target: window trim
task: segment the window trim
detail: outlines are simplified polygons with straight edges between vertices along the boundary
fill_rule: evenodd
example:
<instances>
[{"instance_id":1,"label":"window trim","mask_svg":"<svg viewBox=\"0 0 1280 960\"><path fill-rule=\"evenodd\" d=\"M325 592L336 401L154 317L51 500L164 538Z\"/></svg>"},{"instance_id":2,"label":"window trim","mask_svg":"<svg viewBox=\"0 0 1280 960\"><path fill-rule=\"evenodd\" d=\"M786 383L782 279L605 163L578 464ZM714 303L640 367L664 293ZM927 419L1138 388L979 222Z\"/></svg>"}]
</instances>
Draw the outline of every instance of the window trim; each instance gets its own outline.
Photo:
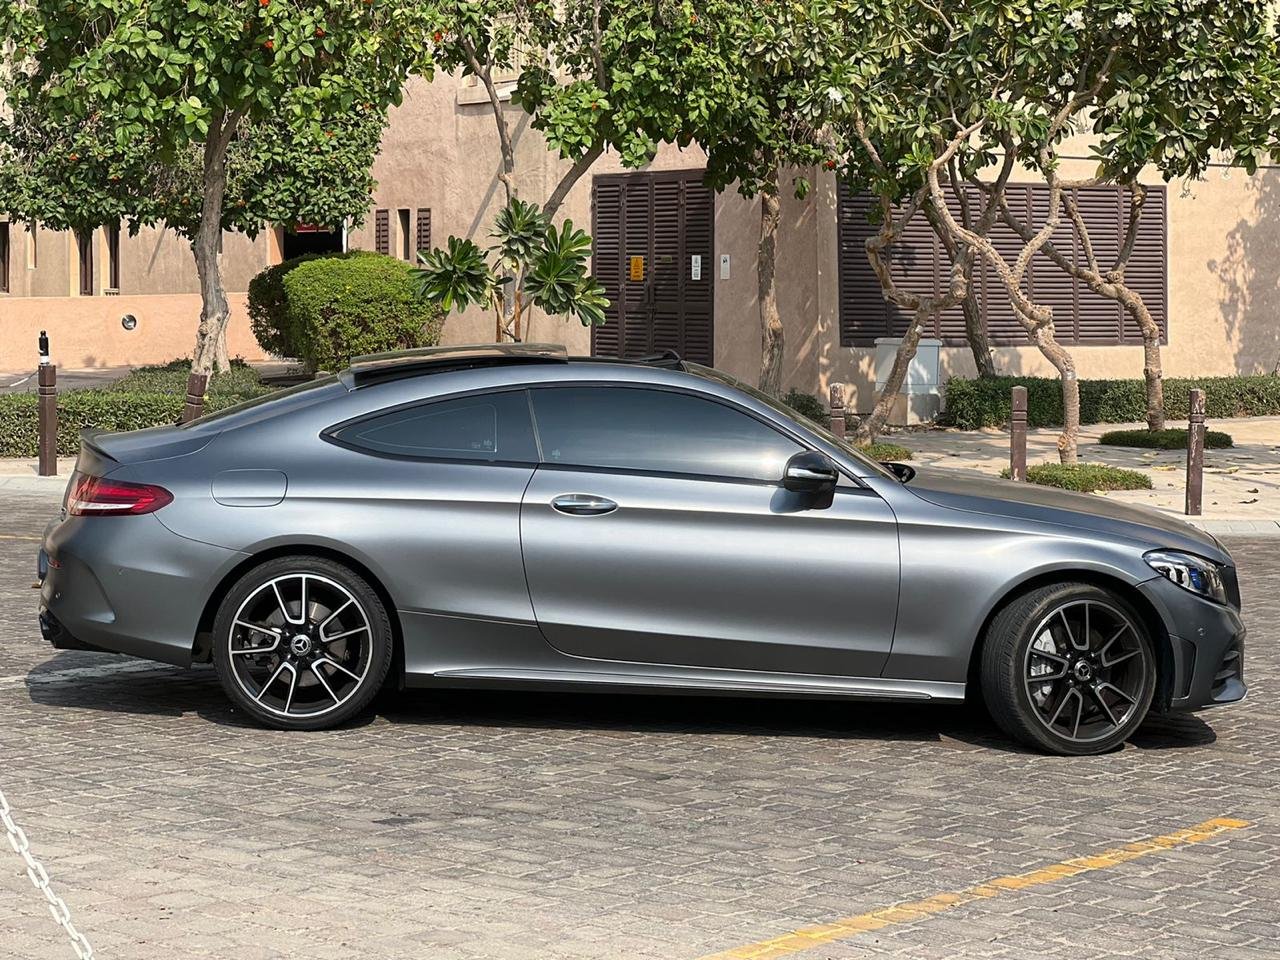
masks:
<instances>
[{"instance_id":1,"label":"window trim","mask_svg":"<svg viewBox=\"0 0 1280 960\"><path fill-rule=\"evenodd\" d=\"M536 469L540 464L541 450L533 423L532 407L526 386L489 387L460 391L454 393L412 400L360 414L330 426L321 431L320 437L331 444L360 454L391 460L426 463L446 463L482 466L532 467ZM430 456L414 454L400 454L376 450L353 443L338 436L341 431L353 425L403 411L476 396L492 396L519 392L524 393L534 441L535 460L503 459L484 459L465 457Z\"/></svg>"},{"instance_id":2,"label":"window trim","mask_svg":"<svg viewBox=\"0 0 1280 960\"><path fill-rule=\"evenodd\" d=\"M540 429L538 425L532 395L535 390L572 389L582 387L600 387L652 391L680 394L715 403L751 418L801 447L799 452L814 451L814 447L803 438L781 429L773 422L759 415L754 411L714 394L669 384L625 383L617 381L576 380L528 385L530 411L540 459L539 466L562 471L624 475L734 483L764 486L779 487L782 479L772 480L746 478L715 474L654 470L629 467L615 467L547 461L543 453ZM849 476L837 463L837 470L844 475Z\"/></svg>"},{"instance_id":3,"label":"window trim","mask_svg":"<svg viewBox=\"0 0 1280 960\"><path fill-rule=\"evenodd\" d=\"M9 294L11 289L12 229L12 222L8 220L0 221L0 293Z\"/></svg>"},{"instance_id":4,"label":"window trim","mask_svg":"<svg viewBox=\"0 0 1280 960\"><path fill-rule=\"evenodd\" d=\"M321 439L341 448L363 455L398 461L488 466L544 468L564 472L596 473L780 487L782 480L762 480L711 474L676 472L562 463L547 461L543 454L542 440L533 405L532 391L594 387L658 391L685 395L715 403L748 417L794 442L804 451L820 453L832 460L843 480L836 492L877 494L866 480L849 471L840 461L813 443L803 432L803 426L797 423L794 429L779 424L749 408L713 393L678 385L594 379L551 381L539 381L464 389L427 398L414 399L353 416L331 425L320 432ZM474 396L494 395L524 391L538 460L492 460L399 454L373 450L352 443L337 436L340 431L356 423L403 410Z\"/></svg>"}]
</instances>

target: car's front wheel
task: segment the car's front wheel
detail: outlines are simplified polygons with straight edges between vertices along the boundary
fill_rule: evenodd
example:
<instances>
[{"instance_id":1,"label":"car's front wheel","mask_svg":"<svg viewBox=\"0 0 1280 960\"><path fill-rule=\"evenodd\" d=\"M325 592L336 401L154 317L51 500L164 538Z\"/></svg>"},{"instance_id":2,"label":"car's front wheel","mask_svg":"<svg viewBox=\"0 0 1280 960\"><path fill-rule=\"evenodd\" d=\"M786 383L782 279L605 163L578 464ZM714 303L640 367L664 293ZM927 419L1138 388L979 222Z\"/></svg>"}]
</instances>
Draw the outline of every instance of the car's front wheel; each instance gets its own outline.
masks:
<instances>
[{"instance_id":1,"label":"car's front wheel","mask_svg":"<svg viewBox=\"0 0 1280 960\"><path fill-rule=\"evenodd\" d=\"M382 686L392 661L393 639L387 612L375 591L359 574L335 562L314 557L281 557L261 564L237 581L222 600L213 625L213 659L221 684L232 701L261 724L286 729L321 729L340 724L366 707Z\"/></svg>"},{"instance_id":2,"label":"car's front wheel","mask_svg":"<svg viewBox=\"0 0 1280 960\"><path fill-rule=\"evenodd\" d=\"M1079 755L1105 752L1124 742L1140 726L1150 707L1156 686L1156 662L1150 637L1141 617L1122 597L1089 583L1065 583L1034 589L1010 602L993 618L983 642L981 673L982 694L994 719L1007 733L1024 743L1056 754Z\"/></svg>"}]
</instances>

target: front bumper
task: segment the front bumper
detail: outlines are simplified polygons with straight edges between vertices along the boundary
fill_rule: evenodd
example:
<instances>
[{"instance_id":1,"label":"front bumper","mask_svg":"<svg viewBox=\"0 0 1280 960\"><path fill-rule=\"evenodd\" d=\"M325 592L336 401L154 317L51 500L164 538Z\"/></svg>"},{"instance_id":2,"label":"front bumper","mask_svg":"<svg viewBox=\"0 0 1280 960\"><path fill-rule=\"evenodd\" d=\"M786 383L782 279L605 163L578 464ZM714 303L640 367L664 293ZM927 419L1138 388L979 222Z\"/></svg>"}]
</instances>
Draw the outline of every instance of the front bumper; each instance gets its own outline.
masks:
<instances>
[{"instance_id":1,"label":"front bumper","mask_svg":"<svg viewBox=\"0 0 1280 960\"><path fill-rule=\"evenodd\" d=\"M40 623L42 634L55 648L115 652L185 666L189 666L200 620L212 588L244 555L234 551L182 538L169 531L151 515L131 517L67 517L49 524L36 565L40 581Z\"/></svg>"},{"instance_id":2,"label":"front bumper","mask_svg":"<svg viewBox=\"0 0 1280 960\"><path fill-rule=\"evenodd\" d=\"M1177 711L1196 710L1239 701L1245 698L1247 691L1244 674L1244 654L1246 629L1235 606L1218 604L1204 599L1161 577L1140 584L1141 590L1161 617L1170 641L1171 670L1167 671L1162 701L1166 709Z\"/></svg>"}]
</instances>

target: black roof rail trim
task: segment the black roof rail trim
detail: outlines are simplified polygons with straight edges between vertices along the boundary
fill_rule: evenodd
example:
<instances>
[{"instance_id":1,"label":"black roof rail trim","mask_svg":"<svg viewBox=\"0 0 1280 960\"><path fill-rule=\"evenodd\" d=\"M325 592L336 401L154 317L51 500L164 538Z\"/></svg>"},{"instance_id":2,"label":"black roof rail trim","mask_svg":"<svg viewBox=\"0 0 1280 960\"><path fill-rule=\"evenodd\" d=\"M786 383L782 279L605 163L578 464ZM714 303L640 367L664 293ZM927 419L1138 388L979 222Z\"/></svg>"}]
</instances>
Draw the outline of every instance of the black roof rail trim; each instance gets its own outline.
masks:
<instances>
[{"instance_id":1,"label":"black roof rail trim","mask_svg":"<svg viewBox=\"0 0 1280 960\"><path fill-rule=\"evenodd\" d=\"M348 368L339 375L341 382L350 390L371 383L421 374L482 367L512 365L527 363L567 363L569 359L565 346L554 344L527 343L491 344L432 347L367 355L354 358Z\"/></svg>"},{"instance_id":2,"label":"black roof rail trim","mask_svg":"<svg viewBox=\"0 0 1280 960\"><path fill-rule=\"evenodd\" d=\"M674 350L666 350L661 352L640 357L630 358L598 356L570 356L570 360L576 362L596 362L607 363L636 364L683 371L687 370L685 363Z\"/></svg>"}]
</instances>

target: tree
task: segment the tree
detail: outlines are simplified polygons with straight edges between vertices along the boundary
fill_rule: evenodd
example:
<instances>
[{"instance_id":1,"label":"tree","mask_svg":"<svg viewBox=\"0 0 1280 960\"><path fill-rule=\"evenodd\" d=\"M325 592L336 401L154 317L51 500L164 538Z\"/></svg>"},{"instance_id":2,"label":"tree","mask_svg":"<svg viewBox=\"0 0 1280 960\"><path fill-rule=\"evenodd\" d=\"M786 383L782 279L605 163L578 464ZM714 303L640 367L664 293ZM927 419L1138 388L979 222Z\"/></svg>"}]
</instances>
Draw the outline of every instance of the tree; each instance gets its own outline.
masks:
<instances>
[{"instance_id":1,"label":"tree","mask_svg":"<svg viewBox=\"0 0 1280 960\"><path fill-rule=\"evenodd\" d=\"M524 312L532 305L551 315L575 316L586 326L604 323L607 302L603 287L586 268L592 239L567 219L558 230L536 205L515 198L497 214L493 236L497 241L488 254L471 240L450 236L445 248L419 254L421 268L416 271L420 295L446 312L466 309L473 304L494 310L495 340L522 341ZM505 288L514 289L511 312L506 311Z\"/></svg>"},{"instance_id":2,"label":"tree","mask_svg":"<svg viewBox=\"0 0 1280 960\"><path fill-rule=\"evenodd\" d=\"M504 96L531 116L531 126L542 134L549 148L569 163L541 206L541 214L552 223L573 187L608 148L617 151L625 167L639 167L652 159L661 141L688 143L692 140L684 122L687 107L675 78L690 34L699 19L681 6L629 0L445 0L440 4L441 26L433 38L440 67L475 77L484 89L494 117L499 156L498 175L508 210L515 199L543 200L524 196ZM522 284L518 281L502 284L504 318L499 330L515 329L513 318ZM513 89L498 82L503 75L516 77Z\"/></svg>"},{"instance_id":3,"label":"tree","mask_svg":"<svg viewBox=\"0 0 1280 960\"><path fill-rule=\"evenodd\" d=\"M1050 239L1040 249L1057 266L1096 293L1116 302L1139 328L1143 341L1147 423L1150 430L1163 430L1165 421L1159 325L1139 293L1125 281L1148 191L1137 179L1145 167L1154 167L1165 179L1201 177L1211 161L1241 166L1252 173L1275 139L1270 118L1277 102L1277 62L1263 4L1230 5L1219 14L1178 16L1176 7L1159 21L1160 35L1150 55L1126 67L1133 80L1117 80L1109 97L1094 107L1090 118L1098 171L1086 178L1067 180L1057 174L1056 144L1030 155L1032 163L1058 195L1084 256L1072 259ZM1129 212L1123 239L1112 262L1100 261L1087 222L1078 209L1078 191L1101 186L1124 187ZM1065 21L1086 34L1105 34L1109 28L1132 26L1135 15L1127 10L1101 10L1082 3L1066 13ZM1035 232L1001 203L1002 219L1026 242L1032 242ZM1111 24L1097 18L1114 16Z\"/></svg>"},{"instance_id":4,"label":"tree","mask_svg":"<svg viewBox=\"0 0 1280 960\"><path fill-rule=\"evenodd\" d=\"M1193 78L1214 64L1188 58L1188 49L1202 55L1215 43L1234 50L1232 24L1261 24L1262 3L1245 0L1210 7L1195 0L1117 1L1091 5L1097 16L1094 29L1081 31L1083 3L1041 4L962 0L944 7L885 1L865 28L858 63L875 81L852 86L840 70L831 70L810 89L809 103L825 87L828 104L810 124L831 141L847 180L890 185L874 192L925 210L936 230L949 237L953 258L952 287L957 283L956 259L969 255L984 259L1007 294L1028 337L1061 375L1066 423L1058 442L1062 461L1075 462L1080 400L1073 358L1055 336L1052 310L1023 288L1027 268L1063 223L1063 189L1072 186L1059 175L1058 146L1073 133L1091 128L1091 117L1105 118L1119 98L1138 96L1160 66L1174 60ZM1013 257L1002 254L979 227L1004 207L1004 167L1018 163L1043 173L1051 184L1048 217ZM1246 66L1243 75L1259 75L1262 90L1248 98L1246 129L1260 133L1274 101L1268 100L1270 65ZM947 201L949 191L973 191L982 206L977 222L956 216ZM1141 123L1129 130L1119 118L1120 133L1108 134L1109 120L1096 127L1105 147L1109 138L1134 144L1151 135ZM1167 101L1171 109L1193 112L1203 106L1184 89ZM907 338L894 366L904 369L914 345ZM850 3L842 14L854 18L865 16L863 5ZM1187 146L1173 138L1168 149L1185 151ZM1214 100L1216 110L1232 111L1220 97ZM880 241L893 239L892 226Z\"/></svg>"},{"instance_id":5,"label":"tree","mask_svg":"<svg viewBox=\"0 0 1280 960\"><path fill-rule=\"evenodd\" d=\"M15 0L0 7L0 34L10 39L11 76L4 93L16 112L35 106L54 124L93 132L108 157L146 148L146 159L172 174L175 185L187 182L180 172L194 160L200 173L188 228L203 299L192 369L211 372L230 315L216 251L226 219L230 153L245 127L287 120L291 132L308 129L312 138L324 136L323 119L343 117L360 108L380 113L397 100L408 71L425 67L430 10L411 0L368 0L359 4L334 0L258 0L255 6L233 0L148 0L102 0L93 4L49 4L28 0ZM150 201L128 211L134 220L154 216Z\"/></svg>"}]
</instances>

